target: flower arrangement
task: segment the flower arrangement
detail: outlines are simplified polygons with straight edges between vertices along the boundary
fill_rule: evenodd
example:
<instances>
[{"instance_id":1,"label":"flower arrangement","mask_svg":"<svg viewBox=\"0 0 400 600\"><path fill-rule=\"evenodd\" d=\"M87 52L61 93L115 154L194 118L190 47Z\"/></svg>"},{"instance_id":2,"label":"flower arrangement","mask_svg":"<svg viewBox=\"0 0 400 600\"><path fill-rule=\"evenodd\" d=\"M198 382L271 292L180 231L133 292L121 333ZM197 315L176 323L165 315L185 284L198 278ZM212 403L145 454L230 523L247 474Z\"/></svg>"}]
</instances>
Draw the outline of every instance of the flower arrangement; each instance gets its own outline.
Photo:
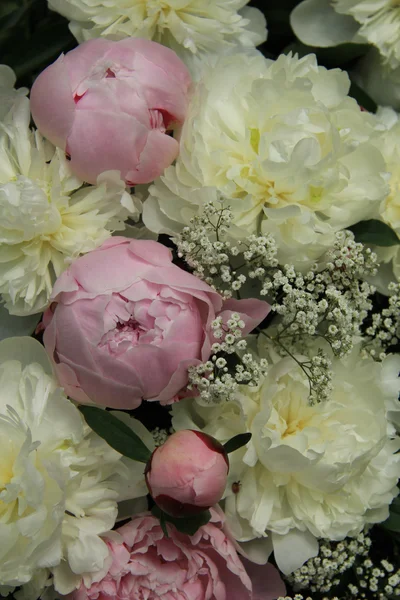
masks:
<instances>
[{"instance_id":1,"label":"flower arrangement","mask_svg":"<svg viewBox=\"0 0 400 600\"><path fill-rule=\"evenodd\" d=\"M400 6L389 0L282 0L279 7L246 0L33 0L21 3L6 0L0 10L0 47L4 55L0 76L0 596L13 600L388 600L400 596L400 190Z\"/></svg>"}]
</instances>

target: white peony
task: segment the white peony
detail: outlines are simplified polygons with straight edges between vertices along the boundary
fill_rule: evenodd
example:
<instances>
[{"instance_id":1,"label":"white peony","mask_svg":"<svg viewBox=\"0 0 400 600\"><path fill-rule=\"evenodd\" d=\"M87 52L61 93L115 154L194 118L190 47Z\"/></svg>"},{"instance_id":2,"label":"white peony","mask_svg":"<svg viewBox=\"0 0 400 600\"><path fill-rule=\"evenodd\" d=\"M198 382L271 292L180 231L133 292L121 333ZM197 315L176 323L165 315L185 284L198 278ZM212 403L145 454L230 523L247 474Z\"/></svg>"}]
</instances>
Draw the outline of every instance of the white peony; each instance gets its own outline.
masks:
<instances>
[{"instance_id":1,"label":"white peony","mask_svg":"<svg viewBox=\"0 0 400 600\"><path fill-rule=\"evenodd\" d=\"M400 68L400 3L396 0L303 0L291 13L291 24L295 34L304 43L312 46L327 47L343 43L369 43L376 47L380 54L383 64L390 69Z\"/></svg>"},{"instance_id":2,"label":"white peony","mask_svg":"<svg viewBox=\"0 0 400 600\"><path fill-rule=\"evenodd\" d=\"M180 139L180 156L149 189L149 196L144 204L143 220L150 230L172 234L179 232L192 216L200 212L206 202L221 200L232 209L235 227L234 237L244 238L253 233L272 233L277 240L279 260L305 269L332 245L335 232L376 214L387 191L384 162L380 153L369 141L376 125L373 116L361 111L355 100L347 96L350 84L347 74L337 69L330 71L318 66L314 55L301 58L282 55L274 62L241 54L221 58L215 67L205 74L193 97Z\"/></svg>"},{"instance_id":3,"label":"white peony","mask_svg":"<svg viewBox=\"0 0 400 600\"><path fill-rule=\"evenodd\" d=\"M386 415L386 410L396 411L400 386L398 375L398 361L382 364L360 359L357 351L343 360L334 359L333 390L329 401L309 405L309 385L306 376L291 358L276 359L262 385L253 391L245 386L235 400L212 407L200 406L191 398L173 406L173 424L176 429L198 427L222 442L241 432L252 432L252 438L245 448L237 451L230 456L229 482L226 490L225 511L234 536L242 542L264 537L266 545L273 544L279 568L286 573L298 567L317 551L316 537L337 540L357 534L366 524L381 522L388 517L388 507L398 491L396 485L400 475L400 441ZM294 542L297 548L294 557L290 547ZM232 490L232 483L239 481L241 486ZM393 371L385 388L389 368ZM396 391L392 383L397 378Z\"/></svg>"},{"instance_id":4,"label":"white peony","mask_svg":"<svg viewBox=\"0 0 400 600\"><path fill-rule=\"evenodd\" d=\"M389 68L394 69L400 66L400 3L396 0L333 0L333 7L339 14L351 16L360 24L358 35L365 41L377 47L382 57L384 64L387 64Z\"/></svg>"},{"instance_id":5,"label":"white peony","mask_svg":"<svg viewBox=\"0 0 400 600\"><path fill-rule=\"evenodd\" d=\"M20 98L14 105L6 119L0 126L0 292L10 314L27 315L41 312L46 306L55 280L74 258L97 247L116 230L125 229L124 220L129 216L137 216L139 212L123 183L111 172L100 176L97 186L82 186L83 182L72 176L65 155L45 141L38 133L29 129L30 114L28 98Z\"/></svg>"},{"instance_id":6,"label":"white peony","mask_svg":"<svg viewBox=\"0 0 400 600\"><path fill-rule=\"evenodd\" d=\"M0 585L13 586L28 584L27 589L36 589L39 580L43 586L49 575L53 574L56 591L63 594L68 593L80 583L82 573L100 570L108 554L107 546L100 536L113 528L117 514L117 501L146 494L142 464L125 459L89 429L78 410L57 386L43 347L31 338L10 338L0 343L0 428L2 445L0 457Z\"/></svg>"},{"instance_id":7,"label":"white peony","mask_svg":"<svg viewBox=\"0 0 400 600\"><path fill-rule=\"evenodd\" d=\"M253 48L266 40L267 34L265 18L258 9L247 7L249 0L153 0L49 0L49 7L71 20L70 28L79 42L101 36L113 39L121 39L127 37L140 37L154 40L171 48L190 64L194 57L206 54L218 54L232 47Z\"/></svg>"}]
</instances>

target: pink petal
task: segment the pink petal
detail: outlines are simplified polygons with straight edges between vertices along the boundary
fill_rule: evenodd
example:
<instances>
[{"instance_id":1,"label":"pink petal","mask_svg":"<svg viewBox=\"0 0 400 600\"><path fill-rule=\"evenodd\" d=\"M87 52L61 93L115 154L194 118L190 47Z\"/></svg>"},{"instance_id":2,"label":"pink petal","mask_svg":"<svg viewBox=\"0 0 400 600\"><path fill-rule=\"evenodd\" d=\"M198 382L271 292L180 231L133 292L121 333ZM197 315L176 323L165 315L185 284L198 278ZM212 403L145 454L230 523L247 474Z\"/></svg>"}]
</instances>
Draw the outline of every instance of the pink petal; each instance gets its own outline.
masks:
<instances>
[{"instance_id":1,"label":"pink petal","mask_svg":"<svg viewBox=\"0 0 400 600\"><path fill-rule=\"evenodd\" d=\"M62 54L56 61L42 72L33 84L30 95L32 115L36 125L43 136L47 138L55 145L65 150L67 138L71 129L74 120L75 106L66 66L66 57Z\"/></svg>"},{"instance_id":2,"label":"pink petal","mask_svg":"<svg viewBox=\"0 0 400 600\"><path fill-rule=\"evenodd\" d=\"M66 66L73 94L81 82L85 80L89 74L96 68L97 63L102 61L108 50L113 46L114 42L101 38L96 38L81 44L66 54Z\"/></svg>"},{"instance_id":3,"label":"pink petal","mask_svg":"<svg viewBox=\"0 0 400 600\"><path fill-rule=\"evenodd\" d=\"M128 185L132 185L151 182L162 174L165 169L170 166L177 156L179 152L179 144L176 139L156 129L152 129L148 133L144 147L136 164L132 164L131 169L122 175Z\"/></svg>"},{"instance_id":4,"label":"pink petal","mask_svg":"<svg viewBox=\"0 0 400 600\"><path fill-rule=\"evenodd\" d=\"M232 313L236 312L240 314L242 319L245 323L245 327L242 331L244 336L248 334L264 320L269 313L271 309L270 305L267 302L256 299L246 299L242 300L230 299L224 302L222 309L218 316L222 317L224 324L230 318Z\"/></svg>"},{"instance_id":5,"label":"pink petal","mask_svg":"<svg viewBox=\"0 0 400 600\"><path fill-rule=\"evenodd\" d=\"M74 174L89 183L96 184L97 178L102 172L113 170L120 171L122 180L137 165L141 153L146 144L148 130L133 117L119 113L77 110L72 129L67 141L67 150L71 157L70 165Z\"/></svg>"},{"instance_id":6,"label":"pink petal","mask_svg":"<svg viewBox=\"0 0 400 600\"><path fill-rule=\"evenodd\" d=\"M280 576L279 571L274 566L269 563L262 565L258 565L242 557L241 560L251 580L253 591L252 600L274 600L280 597L285 597L286 593L286 587Z\"/></svg>"}]
</instances>

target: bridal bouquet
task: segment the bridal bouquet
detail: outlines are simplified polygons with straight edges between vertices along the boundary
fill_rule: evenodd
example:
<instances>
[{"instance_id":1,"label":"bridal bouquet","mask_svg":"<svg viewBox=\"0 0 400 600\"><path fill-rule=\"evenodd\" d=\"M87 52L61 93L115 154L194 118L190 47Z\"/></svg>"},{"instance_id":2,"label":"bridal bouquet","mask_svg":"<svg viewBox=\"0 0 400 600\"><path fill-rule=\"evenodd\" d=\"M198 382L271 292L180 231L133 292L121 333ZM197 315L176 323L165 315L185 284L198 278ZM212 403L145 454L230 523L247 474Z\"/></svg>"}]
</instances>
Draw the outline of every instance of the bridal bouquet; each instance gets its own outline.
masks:
<instances>
[{"instance_id":1,"label":"bridal bouquet","mask_svg":"<svg viewBox=\"0 0 400 600\"><path fill-rule=\"evenodd\" d=\"M4 0L0 10L0 236L0 595L18 600L291 600L385 600L400 596L400 400L400 91L400 5L392 0L314 0L250 3L244 0Z\"/></svg>"}]
</instances>

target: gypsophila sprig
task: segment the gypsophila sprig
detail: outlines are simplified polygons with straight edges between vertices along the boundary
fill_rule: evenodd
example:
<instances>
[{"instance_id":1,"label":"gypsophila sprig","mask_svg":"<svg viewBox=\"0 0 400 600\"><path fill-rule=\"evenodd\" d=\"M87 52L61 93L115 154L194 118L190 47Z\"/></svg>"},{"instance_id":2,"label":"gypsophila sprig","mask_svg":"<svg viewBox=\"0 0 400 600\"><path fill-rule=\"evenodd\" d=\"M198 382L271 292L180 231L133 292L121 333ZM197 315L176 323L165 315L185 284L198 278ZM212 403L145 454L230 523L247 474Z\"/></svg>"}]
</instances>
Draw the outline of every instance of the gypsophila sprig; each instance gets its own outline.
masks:
<instances>
[{"instance_id":1,"label":"gypsophila sprig","mask_svg":"<svg viewBox=\"0 0 400 600\"><path fill-rule=\"evenodd\" d=\"M236 295L249 278L262 280L268 270L276 268L278 264L276 256L277 252L276 243L271 235L265 235L261 236L251 235L245 240L239 241L234 245L227 238L227 234L232 221L232 214L229 208L223 205L215 206L212 202L205 205L203 213L191 219L190 226L185 227L179 236L174 239L178 249L178 256L184 259L193 270L194 274L202 279L216 290L228 298Z\"/></svg>"},{"instance_id":2,"label":"gypsophila sprig","mask_svg":"<svg viewBox=\"0 0 400 600\"><path fill-rule=\"evenodd\" d=\"M153 436L154 442L157 447L162 445L165 443L169 436L172 431L167 431L169 430L157 427L151 431L151 435Z\"/></svg>"},{"instance_id":3,"label":"gypsophila sprig","mask_svg":"<svg viewBox=\"0 0 400 600\"><path fill-rule=\"evenodd\" d=\"M232 215L229 208L208 203L203 213L191 219L190 223L175 240L180 258L184 258L195 274L228 298L236 295L248 279L259 282L261 294L273 300L272 311L276 315L272 332L267 335L282 355L293 356L310 381L310 397L313 402L327 400L331 391L330 359L322 349L305 360L297 358L297 354L305 354L308 347L316 337L325 339L336 357L344 357L352 351L354 337L361 335L361 326L372 307L371 296L375 290L364 278L377 272L377 257L372 251L354 240L354 236L349 230L336 233L334 246L307 273L300 273L291 265L278 266L276 243L271 235L259 236L252 235L233 246L229 240L229 229L232 225ZM218 397L231 394L235 388L234 380L227 370L220 375L202 366L195 372L202 377L202 387L213 385ZM209 393L202 389L204 395Z\"/></svg>"},{"instance_id":4,"label":"gypsophila sprig","mask_svg":"<svg viewBox=\"0 0 400 600\"><path fill-rule=\"evenodd\" d=\"M377 261L376 255L359 243L355 243L353 234L347 231L337 233L334 247L326 253L321 264L316 265L305 274L298 273L292 266L286 265L281 269L276 269L270 275L266 275L261 293L275 299L272 310L280 318L267 333L262 332L282 356L289 355L296 361L309 379L311 404L328 399L332 390L331 379L331 362L325 351L321 348L317 352L313 351L308 359L300 358L299 355L308 355L310 346L314 344L315 338L319 338L328 344L334 356L341 358L349 354L353 348L353 340L361 334L361 326L372 307L371 297L375 289L363 279L367 276L375 274Z\"/></svg>"},{"instance_id":5,"label":"gypsophila sprig","mask_svg":"<svg viewBox=\"0 0 400 600\"><path fill-rule=\"evenodd\" d=\"M239 386L244 384L253 387L257 386L260 380L267 372L268 363L266 359L255 358L252 353L248 351L246 341L242 336L242 331L245 326L238 313L232 313L231 318L224 324L221 317L217 317L211 325L214 337L219 340L212 345L212 354L207 362L189 368L189 390L195 389L199 394L201 400L206 404L217 404L222 401L228 401L233 398Z\"/></svg>"},{"instance_id":6,"label":"gypsophila sprig","mask_svg":"<svg viewBox=\"0 0 400 600\"><path fill-rule=\"evenodd\" d=\"M355 539L347 538L340 542L331 542L324 540L320 542L319 553L317 557L309 559L303 566L295 571L287 577L287 580L296 591L304 589L308 589L312 592L324 593L329 592L334 588L340 584L343 574L354 566L357 560L367 556L371 545L371 540L368 535L361 533Z\"/></svg>"},{"instance_id":7,"label":"gypsophila sprig","mask_svg":"<svg viewBox=\"0 0 400 600\"><path fill-rule=\"evenodd\" d=\"M375 289L363 279L368 275L376 274L377 258L371 250L356 242L352 233L347 230L337 233L334 247L326 253L322 265L316 265L304 275L297 272L288 264L265 280L261 294L281 296L271 308L281 317L275 339L297 350L299 341L304 352L304 335L322 337L327 341L336 357L343 357L351 351L354 337L361 334L361 326L372 306L370 298Z\"/></svg>"},{"instance_id":8,"label":"gypsophila sprig","mask_svg":"<svg viewBox=\"0 0 400 600\"><path fill-rule=\"evenodd\" d=\"M384 360L388 350L399 342L400 336L400 283L391 282L388 287L390 295L388 299L388 306L377 312L372 315L372 323L366 330L367 339L365 344L364 351L376 360Z\"/></svg>"}]
</instances>

